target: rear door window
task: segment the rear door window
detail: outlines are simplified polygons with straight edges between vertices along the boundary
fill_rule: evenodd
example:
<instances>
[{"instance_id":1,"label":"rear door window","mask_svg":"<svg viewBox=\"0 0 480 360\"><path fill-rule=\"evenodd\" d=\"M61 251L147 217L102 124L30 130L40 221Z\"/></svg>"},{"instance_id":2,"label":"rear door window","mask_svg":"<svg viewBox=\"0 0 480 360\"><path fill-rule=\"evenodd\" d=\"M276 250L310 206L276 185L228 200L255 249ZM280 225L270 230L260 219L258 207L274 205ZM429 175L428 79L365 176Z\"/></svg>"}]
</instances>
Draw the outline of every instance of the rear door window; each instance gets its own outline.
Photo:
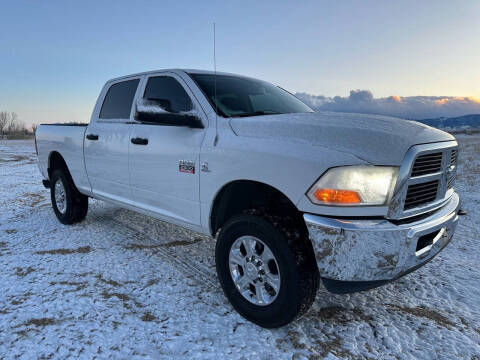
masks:
<instances>
[{"instance_id":1,"label":"rear door window","mask_svg":"<svg viewBox=\"0 0 480 360\"><path fill-rule=\"evenodd\" d=\"M144 99L151 101L158 104L165 110L173 113L186 112L193 109L193 103L183 87L177 80L169 76L159 76L157 77L152 77L149 79L145 89Z\"/></svg>"},{"instance_id":2,"label":"rear door window","mask_svg":"<svg viewBox=\"0 0 480 360\"><path fill-rule=\"evenodd\" d=\"M104 119L129 119L134 97L139 83L139 79L134 79L113 84L109 89L106 95L101 109L99 118Z\"/></svg>"}]
</instances>

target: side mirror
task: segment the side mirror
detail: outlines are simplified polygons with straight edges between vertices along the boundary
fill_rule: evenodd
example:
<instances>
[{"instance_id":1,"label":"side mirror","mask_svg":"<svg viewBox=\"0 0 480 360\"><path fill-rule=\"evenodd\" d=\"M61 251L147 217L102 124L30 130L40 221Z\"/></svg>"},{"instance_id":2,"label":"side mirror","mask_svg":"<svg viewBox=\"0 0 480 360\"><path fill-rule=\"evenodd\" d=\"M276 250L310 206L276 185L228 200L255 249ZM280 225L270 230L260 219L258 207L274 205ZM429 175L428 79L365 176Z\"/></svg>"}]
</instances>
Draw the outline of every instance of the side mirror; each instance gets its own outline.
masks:
<instances>
[{"instance_id":1,"label":"side mirror","mask_svg":"<svg viewBox=\"0 0 480 360\"><path fill-rule=\"evenodd\" d=\"M143 123L156 124L170 126L178 126L194 128L205 128L196 110L192 110L184 112L180 112L176 113L168 111L170 108L170 102L167 100L149 100L141 99L137 101L135 119Z\"/></svg>"}]
</instances>

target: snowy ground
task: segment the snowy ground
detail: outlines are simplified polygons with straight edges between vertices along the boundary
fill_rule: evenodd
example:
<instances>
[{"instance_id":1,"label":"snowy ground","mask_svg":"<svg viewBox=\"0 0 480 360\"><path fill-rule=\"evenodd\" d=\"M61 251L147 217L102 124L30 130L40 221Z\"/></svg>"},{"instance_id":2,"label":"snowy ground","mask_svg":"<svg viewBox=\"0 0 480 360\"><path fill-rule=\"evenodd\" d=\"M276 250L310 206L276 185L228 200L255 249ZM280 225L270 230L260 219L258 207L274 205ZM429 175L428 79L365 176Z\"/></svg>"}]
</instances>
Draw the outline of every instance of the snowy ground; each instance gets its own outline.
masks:
<instances>
[{"instance_id":1,"label":"snowy ground","mask_svg":"<svg viewBox=\"0 0 480 360\"><path fill-rule=\"evenodd\" d=\"M331 359L340 358L403 359L480 359L480 249L479 245L480 199L480 135L458 135L461 146L458 186L468 215L461 218L454 240L439 256L426 266L394 283L372 291L343 296L329 294L322 288L311 311L297 322L278 330L265 330L247 322L232 309L218 286L214 268L214 244L212 240L153 219L97 201L90 201L90 210L85 221L75 226L63 226L56 219L50 206L49 192L41 186L32 141L0 141L0 358L145 358L186 358Z\"/></svg>"}]
</instances>

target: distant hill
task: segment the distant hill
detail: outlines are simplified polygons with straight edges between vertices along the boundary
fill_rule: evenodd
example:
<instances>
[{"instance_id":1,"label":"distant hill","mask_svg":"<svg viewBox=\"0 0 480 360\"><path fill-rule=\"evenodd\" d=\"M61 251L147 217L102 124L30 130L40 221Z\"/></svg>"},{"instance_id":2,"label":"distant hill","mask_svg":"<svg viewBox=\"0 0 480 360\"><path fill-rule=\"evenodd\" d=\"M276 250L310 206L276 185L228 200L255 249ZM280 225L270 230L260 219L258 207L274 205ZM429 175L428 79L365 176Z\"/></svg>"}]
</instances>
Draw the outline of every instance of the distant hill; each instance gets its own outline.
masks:
<instances>
[{"instance_id":1,"label":"distant hill","mask_svg":"<svg viewBox=\"0 0 480 360\"><path fill-rule=\"evenodd\" d=\"M427 119L415 120L427 125L432 126L438 128L480 128L480 114L472 114L456 117L450 117L452 118L443 117Z\"/></svg>"}]
</instances>

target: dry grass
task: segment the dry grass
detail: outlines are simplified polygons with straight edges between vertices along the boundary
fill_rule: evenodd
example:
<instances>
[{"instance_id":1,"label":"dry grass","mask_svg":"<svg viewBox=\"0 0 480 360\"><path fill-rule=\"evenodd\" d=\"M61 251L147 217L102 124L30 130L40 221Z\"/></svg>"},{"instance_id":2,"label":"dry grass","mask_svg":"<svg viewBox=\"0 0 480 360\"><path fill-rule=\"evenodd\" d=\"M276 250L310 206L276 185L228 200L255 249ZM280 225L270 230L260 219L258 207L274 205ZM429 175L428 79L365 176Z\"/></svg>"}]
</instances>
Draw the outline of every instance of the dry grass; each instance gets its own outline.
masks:
<instances>
[{"instance_id":1,"label":"dry grass","mask_svg":"<svg viewBox=\"0 0 480 360\"><path fill-rule=\"evenodd\" d=\"M37 327L44 327L49 325L53 325L57 323L58 322L56 319L52 318L33 318L22 324L24 326L28 326L26 327L33 325Z\"/></svg>"},{"instance_id":2,"label":"dry grass","mask_svg":"<svg viewBox=\"0 0 480 360\"><path fill-rule=\"evenodd\" d=\"M149 322L156 320L156 317L150 313L148 312L144 314L141 318L142 321Z\"/></svg>"},{"instance_id":3,"label":"dry grass","mask_svg":"<svg viewBox=\"0 0 480 360\"><path fill-rule=\"evenodd\" d=\"M112 286L117 287L123 285L113 280L109 279L105 279L99 274L98 273L95 277L99 280L104 283Z\"/></svg>"},{"instance_id":4,"label":"dry grass","mask_svg":"<svg viewBox=\"0 0 480 360\"><path fill-rule=\"evenodd\" d=\"M28 268L23 269L19 267L16 267L15 270L15 275L19 276L20 277L24 277L29 274L35 271L35 269L31 267L26 267Z\"/></svg>"},{"instance_id":5,"label":"dry grass","mask_svg":"<svg viewBox=\"0 0 480 360\"><path fill-rule=\"evenodd\" d=\"M91 252L93 250L88 246L84 246L86 247L80 247L76 249L56 249L50 250L36 251L35 254L42 255L49 254L53 255L57 254L64 255L76 253L82 253L82 254Z\"/></svg>"},{"instance_id":6,"label":"dry grass","mask_svg":"<svg viewBox=\"0 0 480 360\"><path fill-rule=\"evenodd\" d=\"M350 310L339 306L332 306L323 308L315 312L312 312L308 315L325 323L331 323L333 322L341 324L347 324L353 321L358 321L369 322L373 320L371 316L364 314L360 309L356 308Z\"/></svg>"},{"instance_id":7,"label":"dry grass","mask_svg":"<svg viewBox=\"0 0 480 360\"><path fill-rule=\"evenodd\" d=\"M154 245L140 244L132 243L126 246L125 248L129 250L153 249L157 248L166 247L185 246L192 245L196 243L201 241L203 239L197 238L196 238L192 241L177 240L169 242Z\"/></svg>"},{"instance_id":8,"label":"dry grass","mask_svg":"<svg viewBox=\"0 0 480 360\"><path fill-rule=\"evenodd\" d=\"M456 325L450 320L443 315L436 311L422 306L412 307L413 308L401 306L393 304L387 304L388 307L398 310L404 313L412 315L418 317L422 317L434 321L438 325L450 329Z\"/></svg>"}]
</instances>

